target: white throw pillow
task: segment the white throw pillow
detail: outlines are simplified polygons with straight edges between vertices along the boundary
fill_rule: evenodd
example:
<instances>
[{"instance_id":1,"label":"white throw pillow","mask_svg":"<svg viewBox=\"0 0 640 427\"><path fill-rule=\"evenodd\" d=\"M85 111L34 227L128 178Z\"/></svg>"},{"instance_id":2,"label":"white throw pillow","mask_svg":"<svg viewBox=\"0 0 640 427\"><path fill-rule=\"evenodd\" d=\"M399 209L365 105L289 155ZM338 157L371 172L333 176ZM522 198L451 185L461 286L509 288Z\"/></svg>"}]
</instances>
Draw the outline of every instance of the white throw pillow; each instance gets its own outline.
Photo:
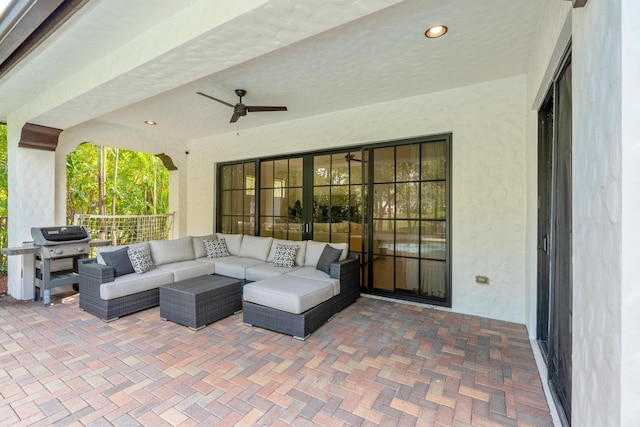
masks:
<instances>
[{"instance_id":1,"label":"white throw pillow","mask_svg":"<svg viewBox=\"0 0 640 427\"><path fill-rule=\"evenodd\" d=\"M278 243L285 245L297 245L298 247L295 260L295 265L304 266L305 262L306 249L307 245L307 241L300 241L277 239L274 238L268 258L267 257L267 262L273 262L274 257L276 248Z\"/></svg>"},{"instance_id":2,"label":"white throw pillow","mask_svg":"<svg viewBox=\"0 0 640 427\"><path fill-rule=\"evenodd\" d=\"M135 272L139 274L142 274L149 271L155 267L152 260L151 256L148 250L144 247L140 247L138 248L129 248L128 253L130 260Z\"/></svg>"},{"instance_id":3,"label":"white throw pillow","mask_svg":"<svg viewBox=\"0 0 640 427\"><path fill-rule=\"evenodd\" d=\"M296 253L299 247L298 245L286 245L278 243L276 245L275 253L272 264L277 267L293 268L296 256Z\"/></svg>"},{"instance_id":4,"label":"white throw pillow","mask_svg":"<svg viewBox=\"0 0 640 427\"><path fill-rule=\"evenodd\" d=\"M207 254L207 258L216 258L227 257L230 255L227 248L224 237L219 239L211 240L205 238L204 243L206 250Z\"/></svg>"}]
</instances>

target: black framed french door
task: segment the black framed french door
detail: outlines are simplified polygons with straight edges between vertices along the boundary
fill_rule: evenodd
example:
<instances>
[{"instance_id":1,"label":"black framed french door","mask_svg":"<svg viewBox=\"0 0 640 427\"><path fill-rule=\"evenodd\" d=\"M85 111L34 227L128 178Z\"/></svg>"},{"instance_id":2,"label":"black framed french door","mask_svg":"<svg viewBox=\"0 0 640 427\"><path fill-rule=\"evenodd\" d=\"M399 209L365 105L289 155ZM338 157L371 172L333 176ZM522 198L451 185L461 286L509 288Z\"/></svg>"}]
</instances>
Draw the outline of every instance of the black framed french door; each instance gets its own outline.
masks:
<instances>
[{"instance_id":1,"label":"black framed french door","mask_svg":"<svg viewBox=\"0 0 640 427\"><path fill-rule=\"evenodd\" d=\"M367 149L364 154L368 164L366 181L368 205L366 219L367 230L365 251L366 269L365 273L367 290L373 293L447 306L451 306L450 253L450 136L435 139L404 141L385 146Z\"/></svg>"},{"instance_id":2,"label":"black framed french door","mask_svg":"<svg viewBox=\"0 0 640 427\"><path fill-rule=\"evenodd\" d=\"M348 243L350 252L360 255L363 291L391 297L451 306L450 206L451 134L378 144L272 158L231 162L218 165L218 191L217 232L252 234L290 240L310 240L337 243Z\"/></svg>"},{"instance_id":3,"label":"black framed french door","mask_svg":"<svg viewBox=\"0 0 640 427\"><path fill-rule=\"evenodd\" d=\"M564 425L570 425L571 419L572 351L572 106L571 57L569 49L563 60L549 92L539 111L538 118L539 141L538 152L538 215L537 338L547 365L549 384Z\"/></svg>"}]
</instances>

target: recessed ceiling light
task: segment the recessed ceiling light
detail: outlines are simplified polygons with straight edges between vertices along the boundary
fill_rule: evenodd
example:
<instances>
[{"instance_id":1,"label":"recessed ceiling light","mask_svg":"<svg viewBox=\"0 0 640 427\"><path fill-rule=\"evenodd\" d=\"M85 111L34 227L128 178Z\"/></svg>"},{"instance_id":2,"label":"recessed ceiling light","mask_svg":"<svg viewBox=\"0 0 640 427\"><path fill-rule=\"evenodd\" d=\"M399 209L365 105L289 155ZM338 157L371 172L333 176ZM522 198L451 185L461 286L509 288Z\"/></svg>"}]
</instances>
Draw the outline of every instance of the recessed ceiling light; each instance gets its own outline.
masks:
<instances>
[{"instance_id":1,"label":"recessed ceiling light","mask_svg":"<svg viewBox=\"0 0 640 427\"><path fill-rule=\"evenodd\" d=\"M143 122L146 124L149 125L156 125L157 123L155 121L147 120Z\"/></svg>"},{"instance_id":2,"label":"recessed ceiling light","mask_svg":"<svg viewBox=\"0 0 640 427\"><path fill-rule=\"evenodd\" d=\"M443 36L448 30L447 26L441 25L431 26L425 33L426 38L437 38Z\"/></svg>"}]
</instances>

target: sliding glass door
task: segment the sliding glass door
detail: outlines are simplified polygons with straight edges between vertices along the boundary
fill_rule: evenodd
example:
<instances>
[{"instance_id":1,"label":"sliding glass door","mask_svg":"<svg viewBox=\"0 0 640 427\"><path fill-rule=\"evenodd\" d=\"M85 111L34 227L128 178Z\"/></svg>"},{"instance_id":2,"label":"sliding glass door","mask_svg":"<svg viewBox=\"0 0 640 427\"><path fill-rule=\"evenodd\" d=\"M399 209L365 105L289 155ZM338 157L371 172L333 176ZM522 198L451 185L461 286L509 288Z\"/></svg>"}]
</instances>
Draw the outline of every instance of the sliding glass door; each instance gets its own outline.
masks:
<instances>
[{"instance_id":1,"label":"sliding glass door","mask_svg":"<svg viewBox=\"0 0 640 427\"><path fill-rule=\"evenodd\" d=\"M450 264L450 206L449 202L450 168L450 135L435 138L423 138L326 152L226 164L219 166L218 231L260 235L292 240L313 240L322 242L349 243L350 252L360 255L363 291L394 297L451 306Z\"/></svg>"},{"instance_id":2,"label":"sliding glass door","mask_svg":"<svg viewBox=\"0 0 640 427\"><path fill-rule=\"evenodd\" d=\"M367 153L371 166L368 177L371 194L369 200L371 216L368 218L371 232L367 250L369 286L372 291L397 294L420 299L427 298L445 303L450 300L449 280L447 267L449 247L447 190L448 180L448 144L446 140L398 145L371 149Z\"/></svg>"}]
</instances>

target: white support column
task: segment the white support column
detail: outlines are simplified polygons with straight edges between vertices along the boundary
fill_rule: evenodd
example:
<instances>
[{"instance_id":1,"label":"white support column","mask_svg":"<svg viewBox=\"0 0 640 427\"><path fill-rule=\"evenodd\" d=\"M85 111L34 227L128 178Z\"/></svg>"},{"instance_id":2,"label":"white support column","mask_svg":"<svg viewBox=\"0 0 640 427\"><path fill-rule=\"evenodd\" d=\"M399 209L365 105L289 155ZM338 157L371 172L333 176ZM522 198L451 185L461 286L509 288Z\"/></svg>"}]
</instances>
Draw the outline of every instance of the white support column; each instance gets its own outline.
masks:
<instances>
[{"instance_id":1,"label":"white support column","mask_svg":"<svg viewBox=\"0 0 640 427\"><path fill-rule=\"evenodd\" d=\"M621 426L637 425L640 415L640 347L640 335L637 330L640 323L640 288L637 283L640 272L640 250L638 244L640 240L640 170L640 124L640 83L638 79L640 72L640 47L638 43L640 15L640 5L637 0L623 0L621 17L622 61L621 78L622 82L622 133L621 153L622 185L622 251L621 315Z\"/></svg>"},{"instance_id":2,"label":"white support column","mask_svg":"<svg viewBox=\"0 0 640 427\"><path fill-rule=\"evenodd\" d=\"M10 119L7 124L8 136L8 178L9 182L8 207L8 234L10 247L20 246L24 241L32 241L30 230L32 226L45 226L54 225L55 187L55 152L18 147L22 128L25 123L15 122ZM8 261L8 293L16 299L24 300L33 298L33 263L31 258L27 256L9 256Z\"/></svg>"}]
</instances>

